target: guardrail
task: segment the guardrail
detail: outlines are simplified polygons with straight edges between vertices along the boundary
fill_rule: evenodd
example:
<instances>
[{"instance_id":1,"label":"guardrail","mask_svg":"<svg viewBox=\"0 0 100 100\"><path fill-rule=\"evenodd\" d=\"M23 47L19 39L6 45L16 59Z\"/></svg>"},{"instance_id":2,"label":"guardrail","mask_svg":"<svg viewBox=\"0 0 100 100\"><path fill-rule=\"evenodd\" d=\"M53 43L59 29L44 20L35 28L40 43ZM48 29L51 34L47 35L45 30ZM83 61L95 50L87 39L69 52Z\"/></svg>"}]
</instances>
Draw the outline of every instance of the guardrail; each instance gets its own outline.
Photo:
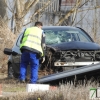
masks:
<instances>
[{"instance_id":1,"label":"guardrail","mask_svg":"<svg viewBox=\"0 0 100 100\"><path fill-rule=\"evenodd\" d=\"M97 74L96 71L99 71L100 69L100 63L96 64L94 64L81 67L69 70L57 73L42 77L43 78L38 79L38 83L51 83L52 81L52 84L54 80L54 82L58 80L61 81L63 79L65 79L76 75L80 75L80 73L82 77L82 74L86 74L84 73L89 74L87 73L91 72L93 73L89 75L93 76L93 74ZM94 70L95 72L95 73L93 72Z\"/></svg>"}]
</instances>

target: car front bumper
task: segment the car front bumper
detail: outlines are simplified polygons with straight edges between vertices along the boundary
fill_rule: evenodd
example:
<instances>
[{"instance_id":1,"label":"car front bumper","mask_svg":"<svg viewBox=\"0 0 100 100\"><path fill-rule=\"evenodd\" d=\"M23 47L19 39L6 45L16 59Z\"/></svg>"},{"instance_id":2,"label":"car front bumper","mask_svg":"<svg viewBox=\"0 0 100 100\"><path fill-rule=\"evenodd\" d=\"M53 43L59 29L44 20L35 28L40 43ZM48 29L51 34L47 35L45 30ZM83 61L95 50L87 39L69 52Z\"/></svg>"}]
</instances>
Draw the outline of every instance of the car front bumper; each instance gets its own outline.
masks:
<instances>
[{"instance_id":1,"label":"car front bumper","mask_svg":"<svg viewBox=\"0 0 100 100\"><path fill-rule=\"evenodd\" d=\"M82 66L94 64L100 63L99 61L96 61L92 62L94 61L86 62L62 62L56 61L58 62L54 62L54 66L62 66L63 68L63 66L67 67L72 66Z\"/></svg>"}]
</instances>

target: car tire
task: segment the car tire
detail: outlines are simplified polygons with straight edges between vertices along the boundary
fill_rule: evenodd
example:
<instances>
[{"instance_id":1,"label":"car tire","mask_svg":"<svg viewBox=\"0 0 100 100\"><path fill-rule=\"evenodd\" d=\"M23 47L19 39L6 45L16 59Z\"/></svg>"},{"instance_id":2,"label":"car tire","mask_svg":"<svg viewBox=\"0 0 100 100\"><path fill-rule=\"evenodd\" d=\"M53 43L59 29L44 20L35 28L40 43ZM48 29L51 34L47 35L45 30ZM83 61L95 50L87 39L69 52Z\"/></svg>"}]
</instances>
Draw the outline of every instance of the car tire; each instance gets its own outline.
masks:
<instances>
[{"instance_id":1,"label":"car tire","mask_svg":"<svg viewBox=\"0 0 100 100\"><path fill-rule=\"evenodd\" d=\"M18 75L14 72L12 64L9 64L8 67L8 78L18 78Z\"/></svg>"}]
</instances>

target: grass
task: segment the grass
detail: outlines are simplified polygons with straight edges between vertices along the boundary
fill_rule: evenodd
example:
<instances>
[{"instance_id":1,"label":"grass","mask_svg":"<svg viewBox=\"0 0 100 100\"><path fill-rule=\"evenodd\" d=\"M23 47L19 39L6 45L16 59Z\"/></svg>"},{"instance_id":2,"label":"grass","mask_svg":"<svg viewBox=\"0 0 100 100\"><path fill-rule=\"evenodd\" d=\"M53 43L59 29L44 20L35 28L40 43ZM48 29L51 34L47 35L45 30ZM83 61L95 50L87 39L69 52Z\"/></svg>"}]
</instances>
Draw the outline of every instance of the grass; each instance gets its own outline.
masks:
<instances>
[{"instance_id":1,"label":"grass","mask_svg":"<svg viewBox=\"0 0 100 100\"><path fill-rule=\"evenodd\" d=\"M5 92L25 92L26 90L25 84L21 85L23 84L19 85L21 84L17 85L19 84L2 84L2 90Z\"/></svg>"},{"instance_id":2,"label":"grass","mask_svg":"<svg viewBox=\"0 0 100 100\"><path fill-rule=\"evenodd\" d=\"M2 88L3 92L9 92L11 93L7 95L6 93L5 96L1 97L0 96L0 100L89 100L89 94L90 88L97 88L99 85L99 83L95 81L92 82L90 81L89 80L87 84L81 84L81 82L79 81L77 86L74 85L73 82L69 83L67 82L66 84L62 84L55 90L51 90L43 92L44 91L37 91L33 93L27 93L26 90L26 85L24 82L23 84L17 83L17 80L15 79L11 79L3 78L5 79L1 79L0 82L2 84ZM10 94L13 93L15 94Z\"/></svg>"},{"instance_id":3,"label":"grass","mask_svg":"<svg viewBox=\"0 0 100 100\"><path fill-rule=\"evenodd\" d=\"M18 83L18 80L14 79L10 79L4 78L5 79L1 79L0 82L2 89L3 92L25 92L26 90L26 84L23 83L23 84Z\"/></svg>"}]
</instances>

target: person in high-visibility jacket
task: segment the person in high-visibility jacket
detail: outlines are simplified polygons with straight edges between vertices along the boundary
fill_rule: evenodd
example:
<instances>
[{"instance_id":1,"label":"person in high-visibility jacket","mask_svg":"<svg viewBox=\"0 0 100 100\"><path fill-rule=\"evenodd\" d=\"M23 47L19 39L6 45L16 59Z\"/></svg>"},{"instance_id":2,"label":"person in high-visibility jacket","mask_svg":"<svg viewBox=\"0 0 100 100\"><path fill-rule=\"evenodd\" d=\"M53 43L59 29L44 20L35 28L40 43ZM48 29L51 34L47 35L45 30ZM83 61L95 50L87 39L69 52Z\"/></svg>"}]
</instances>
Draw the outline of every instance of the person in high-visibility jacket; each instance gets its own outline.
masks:
<instances>
[{"instance_id":1,"label":"person in high-visibility jacket","mask_svg":"<svg viewBox=\"0 0 100 100\"><path fill-rule=\"evenodd\" d=\"M30 63L31 70L30 83L36 84L35 83L37 82L38 76L39 61L39 57L42 57L44 61L45 42L45 33L44 35L42 28L41 30L42 26L42 23L40 22L36 22L34 27L27 28L24 32L23 36L22 37L20 45L20 49L22 53L21 57L20 70L20 75L19 79L20 77L20 82L25 82L27 69L28 64Z\"/></svg>"}]
</instances>

